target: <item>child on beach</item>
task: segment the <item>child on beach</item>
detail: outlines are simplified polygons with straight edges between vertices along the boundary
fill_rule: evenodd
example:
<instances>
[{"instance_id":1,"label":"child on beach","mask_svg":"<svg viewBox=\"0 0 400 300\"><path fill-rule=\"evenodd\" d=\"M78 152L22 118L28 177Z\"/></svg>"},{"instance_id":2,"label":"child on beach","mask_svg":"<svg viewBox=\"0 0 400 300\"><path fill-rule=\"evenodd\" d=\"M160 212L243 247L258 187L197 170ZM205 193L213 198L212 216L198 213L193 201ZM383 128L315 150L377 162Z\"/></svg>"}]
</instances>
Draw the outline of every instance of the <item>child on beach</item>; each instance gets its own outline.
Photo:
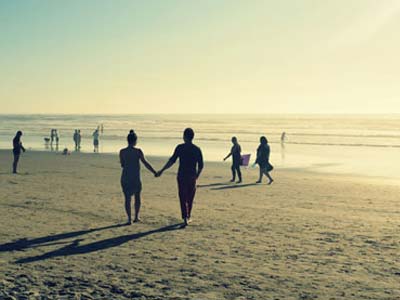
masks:
<instances>
[{"instance_id":1,"label":"child on beach","mask_svg":"<svg viewBox=\"0 0 400 300\"><path fill-rule=\"evenodd\" d=\"M125 208L128 219L127 225L132 224L131 211L131 199L134 194L135 200L135 213L134 222L140 222L139 214L141 205L141 194L142 186L140 174L140 160L147 169L155 175L156 175L156 172L151 165L147 162L141 149L135 147L137 142L137 136L133 130L131 130L127 137L128 147L120 150L120 161L122 169L121 182L122 189L125 197Z\"/></svg>"}]
</instances>

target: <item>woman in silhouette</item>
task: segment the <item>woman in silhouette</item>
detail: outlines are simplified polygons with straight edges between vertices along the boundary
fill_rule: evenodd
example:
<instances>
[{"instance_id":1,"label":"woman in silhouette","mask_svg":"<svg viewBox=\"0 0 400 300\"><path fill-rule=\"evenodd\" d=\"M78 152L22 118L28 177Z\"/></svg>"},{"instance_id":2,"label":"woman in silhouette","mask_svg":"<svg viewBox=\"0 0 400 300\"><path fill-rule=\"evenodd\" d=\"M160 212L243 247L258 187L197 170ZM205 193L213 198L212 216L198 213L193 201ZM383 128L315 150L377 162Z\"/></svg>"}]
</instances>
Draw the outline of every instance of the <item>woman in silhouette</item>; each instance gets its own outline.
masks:
<instances>
[{"instance_id":1,"label":"woman in silhouette","mask_svg":"<svg viewBox=\"0 0 400 300\"><path fill-rule=\"evenodd\" d=\"M259 180L255 183L261 183L262 181L262 175L266 175L269 180L268 184L271 184L273 181L272 177L270 176L269 172L272 171L273 167L269 162L270 152L270 145L269 147L267 137L264 136L260 137L260 144L257 150L257 156L255 164L259 164Z\"/></svg>"},{"instance_id":2,"label":"woman in silhouette","mask_svg":"<svg viewBox=\"0 0 400 300\"><path fill-rule=\"evenodd\" d=\"M14 157L13 166L13 173L16 174L17 172L17 168L21 152L21 149L24 153L25 151L25 149L22 144L21 140L22 132L20 131L19 130L16 134L16 135L13 140L13 153Z\"/></svg>"},{"instance_id":3,"label":"woman in silhouette","mask_svg":"<svg viewBox=\"0 0 400 300\"><path fill-rule=\"evenodd\" d=\"M131 130L127 137L128 147L121 149L119 156L122 169L121 182L122 189L125 197L125 208L128 219L127 225L132 224L131 213L131 198L134 194L135 200L135 215L134 222L139 222L140 220L139 215L141 203L141 195L142 185L140 175L140 162L142 162L147 169L155 175L156 172L151 165L147 162L141 149L135 147L137 142L137 136L133 130Z\"/></svg>"}]
</instances>

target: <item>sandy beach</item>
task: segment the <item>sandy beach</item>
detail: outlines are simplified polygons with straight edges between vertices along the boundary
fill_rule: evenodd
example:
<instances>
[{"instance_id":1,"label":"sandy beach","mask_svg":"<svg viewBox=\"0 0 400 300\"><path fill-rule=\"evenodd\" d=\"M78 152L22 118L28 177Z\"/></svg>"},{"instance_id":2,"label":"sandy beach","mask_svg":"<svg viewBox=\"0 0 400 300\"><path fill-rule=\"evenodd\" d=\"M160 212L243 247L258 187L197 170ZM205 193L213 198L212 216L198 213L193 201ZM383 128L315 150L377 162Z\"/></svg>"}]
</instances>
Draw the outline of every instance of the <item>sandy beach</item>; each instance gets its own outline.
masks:
<instances>
[{"instance_id":1,"label":"sandy beach","mask_svg":"<svg viewBox=\"0 0 400 300\"><path fill-rule=\"evenodd\" d=\"M143 194L142 222L131 226L119 226L126 221L120 184L120 168L117 155L73 154L69 156L43 152L28 152L21 157L19 176L10 174L12 155L10 151L1 150L0 156L0 299L258 299L400 299L400 187L375 179L313 173L302 170L273 171L274 185L254 185L258 174L256 169L243 170L244 183L240 185L229 184L230 174L229 163L206 163L204 172L200 180L193 213L193 223L185 229L178 228L181 223L176 183L176 166L159 178L155 178L142 167ZM147 158L157 170L161 168L166 158Z\"/></svg>"}]
</instances>

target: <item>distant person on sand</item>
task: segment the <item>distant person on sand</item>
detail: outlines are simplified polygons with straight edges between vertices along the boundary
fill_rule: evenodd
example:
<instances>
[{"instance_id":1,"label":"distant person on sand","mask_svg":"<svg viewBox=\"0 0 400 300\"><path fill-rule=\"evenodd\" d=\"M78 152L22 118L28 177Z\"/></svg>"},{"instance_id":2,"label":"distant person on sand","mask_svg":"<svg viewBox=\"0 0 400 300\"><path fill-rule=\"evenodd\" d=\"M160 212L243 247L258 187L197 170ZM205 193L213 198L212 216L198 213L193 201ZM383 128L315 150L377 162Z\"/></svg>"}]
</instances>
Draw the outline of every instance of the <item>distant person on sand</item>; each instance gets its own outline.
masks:
<instances>
[{"instance_id":1,"label":"distant person on sand","mask_svg":"<svg viewBox=\"0 0 400 300\"><path fill-rule=\"evenodd\" d=\"M14 157L13 166L13 173L16 174L17 174L17 168L21 152L21 149L24 153L26 151L22 144L21 140L21 136L23 135L21 131L17 131L16 135L13 140L13 153Z\"/></svg>"},{"instance_id":2,"label":"distant person on sand","mask_svg":"<svg viewBox=\"0 0 400 300\"><path fill-rule=\"evenodd\" d=\"M78 150L82 149L81 148L81 134L80 130L78 130L77 141L78 146Z\"/></svg>"},{"instance_id":3,"label":"distant person on sand","mask_svg":"<svg viewBox=\"0 0 400 300\"><path fill-rule=\"evenodd\" d=\"M273 167L269 162L270 152L270 146L268 145L268 141L266 137L262 136L260 139L260 144L257 150L257 156L255 164L259 164L259 180L255 183L261 183L263 174L267 176L269 180L268 184L271 184L273 181L272 177L270 176L269 172L272 171Z\"/></svg>"},{"instance_id":4,"label":"distant person on sand","mask_svg":"<svg viewBox=\"0 0 400 300\"><path fill-rule=\"evenodd\" d=\"M93 140L94 150L95 154L97 152L98 154L99 150L99 129L97 128L93 133Z\"/></svg>"},{"instance_id":5,"label":"distant person on sand","mask_svg":"<svg viewBox=\"0 0 400 300\"><path fill-rule=\"evenodd\" d=\"M157 177L161 176L163 172L172 166L177 160L179 157L179 166L177 178L180 202L182 219L184 220L184 226L187 226L191 221L191 213L196 190L196 181L199 177L204 166L203 161L202 153L199 147L198 147L192 143L194 136L194 132L190 127L184 130L183 139L184 143L177 146L172 156L163 168L157 173Z\"/></svg>"},{"instance_id":6,"label":"distant person on sand","mask_svg":"<svg viewBox=\"0 0 400 300\"><path fill-rule=\"evenodd\" d=\"M282 163L284 163L285 159L285 143L287 138L286 133L287 132L282 132L281 137L281 155Z\"/></svg>"},{"instance_id":7,"label":"distant person on sand","mask_svg":"<svg viewBox=\"0 0 400 300\"><path fill-rule=\"evenodd\" d=\"M51 146L55 140L55 129L51 129L50 138L50 140Z\"/></svg>"},{"instance_id":8,"label":"distant person on sand","mask_svg":"<svg viewBox=\"0 0 400 300\"><path fill-rule=\"evenodd\" d=\"M240 169L241 161L241 147L238 142L236 137L232 137L231 142L232 140L233 145L230 152L224 159L224 161L230 157L231 155L232 157L232 164L231 168L232 172L232 177L231 182L235 182L236 176L236 172L238 176L238 180L237 183L241 183L242 181L242 177Z\"/></svg>"},{"instance_id":9,"label":"distant person on sand","mask_svg":"<svg viewBox=\"0 0 400 300\"><path fill-rule=\"evenodd\" d=\"M75 145L75 151L78 151L78 139L79 141L78 134L78 130L76 129L73 136L73 140Z\"/></svg>"},{"instance_id":10,"label":"distant person on sand","mask_svg":"<svg viewBox=\"0 0 400 300\"><path fill-rule=\"evenodd\" d=\"M127 137L128 147L121 150L119 155L122 169L121 184L125 198L125 208L128 219L127 225L132 223L131 214L131 198L133 194L135 198L135 215L134 222L140 222L139 214L141 205L141 194L142 186L140 174L140 160L147 169L155 175L156 175L156 172L151 165L147 162L141 149L135 147L137 142L137 136L132 129Z\"/></svg>"},{"instance_id":11,"label":"distant person on sand","mask_svg":"<svg viewBox=\"0 0 400 300\"><path fill-rule=\"evenodd\" d=\"M281 137L281 144L284 148L284 144L286 141L286 132L282 132Z\"/></svg>"},{"instance_id":12,"label":"distant person on sand","mask_svg":"<svg viewBox=\"0 0 400 300\"><path fill-rule=\"evenodd\" d=\"M59 137L57 129L55 129L55 136L56 146L58 150L59 141Z\"/></svg>"}]
</instances>

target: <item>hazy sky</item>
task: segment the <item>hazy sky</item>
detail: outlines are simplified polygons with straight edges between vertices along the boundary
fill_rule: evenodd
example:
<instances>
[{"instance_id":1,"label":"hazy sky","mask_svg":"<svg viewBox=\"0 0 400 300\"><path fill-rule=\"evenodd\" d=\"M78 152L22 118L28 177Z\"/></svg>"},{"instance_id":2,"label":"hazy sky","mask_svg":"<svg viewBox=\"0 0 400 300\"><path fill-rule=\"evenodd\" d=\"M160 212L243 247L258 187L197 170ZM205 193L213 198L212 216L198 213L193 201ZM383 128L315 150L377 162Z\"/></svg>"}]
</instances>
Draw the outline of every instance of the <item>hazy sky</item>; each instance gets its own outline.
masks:
<instances>
[{"instance_id":1,"label":"hazy sky","mask_svg":"<svg viewBox=\"0 0 400 300\"><path fill-rule=\"evenodd\" d=\"M400 113L400 0L250 0L140 0L67 0L0 0L0 113L287 113Z\"/></svg>"}]
</instances>

